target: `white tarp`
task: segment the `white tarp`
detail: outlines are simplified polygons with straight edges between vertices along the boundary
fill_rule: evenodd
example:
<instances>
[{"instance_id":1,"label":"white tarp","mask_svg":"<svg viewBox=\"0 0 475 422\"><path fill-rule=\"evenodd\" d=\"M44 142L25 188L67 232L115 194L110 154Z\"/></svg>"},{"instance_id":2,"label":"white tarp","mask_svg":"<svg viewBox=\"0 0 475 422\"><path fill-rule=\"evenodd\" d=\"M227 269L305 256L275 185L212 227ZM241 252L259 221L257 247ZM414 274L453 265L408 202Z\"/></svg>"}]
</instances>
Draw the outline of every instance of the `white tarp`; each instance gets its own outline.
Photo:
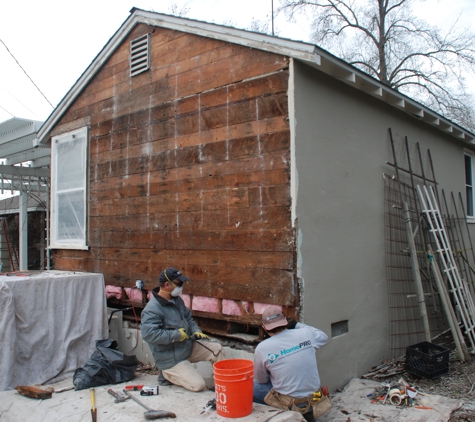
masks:
<instances>
[{"instance_id":1,"label":"white tarp","mask_svg":"<svg viewBox=\"0 0 475 422\"><path fill-rule=\"evenodd\" d=\"M108 338L108 331L104 279L102 274L55 271L46 271L24 276L11 275L0 277L0 391L8 390L20 385L30 385L56 382L71 376L78 367L82 366L95 350L95 341Z\"/></svg>"},{"instance_id":2,"label":"white tarp","mask_svg":"<svg viewBox=\"0 0 475 422\"><path fill-rule=\"evenodd\" d=\"M58 392L62 390L73 387L72 379L67 379L51 386L59 393L53 393L51 399L39 400L22 396L15 391L0 392L0 421L5 422L87 422L91 421L91 401L89 389L77 391L73 390ZM286 411L259 404L253 403L252 414L239 418L228 418L218 415L214 408L204 412L207 403L216 396L212 391L191 392L177 386L159 386L159 394L151 396L141 396L138 390L130 392L147 406L155 410L166 410L176 414L176 419L167 418L156 420L185 422L208 421L224 422L233 420L241 422L305 422L304 418L297 412ZM127 384L144 385L157 385L157 375L139 374L134 379L126 383L115 384L95 387L95 402L98 422L131 422L144 421L145 409L131 399L116 404L112 395L108 394L107 390L111 389L121 393Z\"/></svg>"}]
</instances>

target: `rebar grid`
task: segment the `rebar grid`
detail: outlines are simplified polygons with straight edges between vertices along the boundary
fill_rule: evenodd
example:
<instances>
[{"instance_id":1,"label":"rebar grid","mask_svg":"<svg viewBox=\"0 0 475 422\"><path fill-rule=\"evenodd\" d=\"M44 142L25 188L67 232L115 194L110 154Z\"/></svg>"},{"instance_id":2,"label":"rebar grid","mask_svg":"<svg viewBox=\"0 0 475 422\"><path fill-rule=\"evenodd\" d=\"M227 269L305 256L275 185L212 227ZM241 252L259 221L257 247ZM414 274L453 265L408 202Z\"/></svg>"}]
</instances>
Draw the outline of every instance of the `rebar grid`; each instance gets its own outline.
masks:
<instances>
[{"instance_id":1,"label":"rebar grid","mask_svg":"<svg viewBox=\"0 0 475 422\"><path fill-rule=\"evenodd\" d=\"M411 144L407 138L398 137L394 140L391 130L389 130L393 155L393 163L386 163L394 168L394 175L384 175L385 191L385 228L389 329L389 357L393 358L405 354L406 347L425 340L424 328L410 255L406 223L403 211L403 203L406 203L410 212L417 258L427 312L427 317L431 333L436 334L446 329L447 325L432 275L426 251L426 246L430 240L426 226L422 220L416 186L420 184L433 186L438 195L430 151L423 155L418 144Z\"/></svg>"}]
</instances>

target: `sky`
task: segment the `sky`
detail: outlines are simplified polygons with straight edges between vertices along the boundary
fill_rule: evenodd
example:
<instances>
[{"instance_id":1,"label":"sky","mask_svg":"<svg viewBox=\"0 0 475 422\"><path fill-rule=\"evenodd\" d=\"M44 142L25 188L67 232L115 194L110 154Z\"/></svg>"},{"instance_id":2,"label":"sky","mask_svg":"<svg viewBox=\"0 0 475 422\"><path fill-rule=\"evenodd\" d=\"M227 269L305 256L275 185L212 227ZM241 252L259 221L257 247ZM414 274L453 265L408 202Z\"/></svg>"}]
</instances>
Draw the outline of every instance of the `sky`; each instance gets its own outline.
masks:
<instances>
[{"instance_id":1,"label":"sky","mask_svg":"<svg viewBox=\"0 0 475 422\"><path fill-rule=\"evenodd\" d=\"M270 23L272 3L275 11L280 4L280 0L92 0L69 1L61 0L0 0L0 123L15 117L44 121L49 115L125 20L133 7L170 14L172 5L176 5L178 10L187 9L186 17L199 20L230 25L242 28L249 28L253 19ZM475 0L426 0L421 6L414 9L416 14L431 24L446 27L459 17L463 26L475 31ZM281 12L274 18L274 27L277 34L282 37L310 42L310 30L308 22L303 16L293 23L288 22Z\"/></svg>"}]
</instances>

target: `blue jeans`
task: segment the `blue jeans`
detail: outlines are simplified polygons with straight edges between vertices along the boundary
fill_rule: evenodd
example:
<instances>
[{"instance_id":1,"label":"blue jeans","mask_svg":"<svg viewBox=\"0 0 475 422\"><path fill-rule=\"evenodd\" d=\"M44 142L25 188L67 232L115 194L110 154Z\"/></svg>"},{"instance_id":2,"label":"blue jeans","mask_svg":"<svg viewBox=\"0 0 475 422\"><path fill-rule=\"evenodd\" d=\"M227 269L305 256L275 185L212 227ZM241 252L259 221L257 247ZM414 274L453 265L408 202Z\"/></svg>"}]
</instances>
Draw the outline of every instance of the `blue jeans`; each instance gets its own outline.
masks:
<instances>
[{"instance_id":1,"label":"blue jeans","mask_svg":"<svg viewBox=\"0 0 475 422\"><path fill-rule=\"evenodd\" d=\"M264 398L267 394L272 388L273 387L270 381L268 382L263 384L254 382L253 397L253 402L261 404L265 404L264 399Z\"/></svg>"}]
</instances>

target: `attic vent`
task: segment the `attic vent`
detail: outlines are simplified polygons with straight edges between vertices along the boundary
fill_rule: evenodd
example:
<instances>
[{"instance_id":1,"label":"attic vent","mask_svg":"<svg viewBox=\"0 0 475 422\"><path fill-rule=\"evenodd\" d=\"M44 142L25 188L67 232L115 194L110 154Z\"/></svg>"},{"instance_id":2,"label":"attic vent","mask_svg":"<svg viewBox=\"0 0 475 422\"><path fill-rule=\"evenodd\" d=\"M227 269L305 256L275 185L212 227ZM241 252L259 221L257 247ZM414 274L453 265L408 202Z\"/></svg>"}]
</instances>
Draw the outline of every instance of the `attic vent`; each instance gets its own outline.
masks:
<instances>
[{"instance_id":1,"label":"attic vent","mask_svg":"<svg viewBox=\"0 0 475 422\"><path fill-rule=\"evenodd\" d=\"M150 65L149 55L150 41L150 34L147 34L136 39L131 41L130 46L130 76L134 76L139 74L149 69Z\"/></svg>"}]
</instances>

